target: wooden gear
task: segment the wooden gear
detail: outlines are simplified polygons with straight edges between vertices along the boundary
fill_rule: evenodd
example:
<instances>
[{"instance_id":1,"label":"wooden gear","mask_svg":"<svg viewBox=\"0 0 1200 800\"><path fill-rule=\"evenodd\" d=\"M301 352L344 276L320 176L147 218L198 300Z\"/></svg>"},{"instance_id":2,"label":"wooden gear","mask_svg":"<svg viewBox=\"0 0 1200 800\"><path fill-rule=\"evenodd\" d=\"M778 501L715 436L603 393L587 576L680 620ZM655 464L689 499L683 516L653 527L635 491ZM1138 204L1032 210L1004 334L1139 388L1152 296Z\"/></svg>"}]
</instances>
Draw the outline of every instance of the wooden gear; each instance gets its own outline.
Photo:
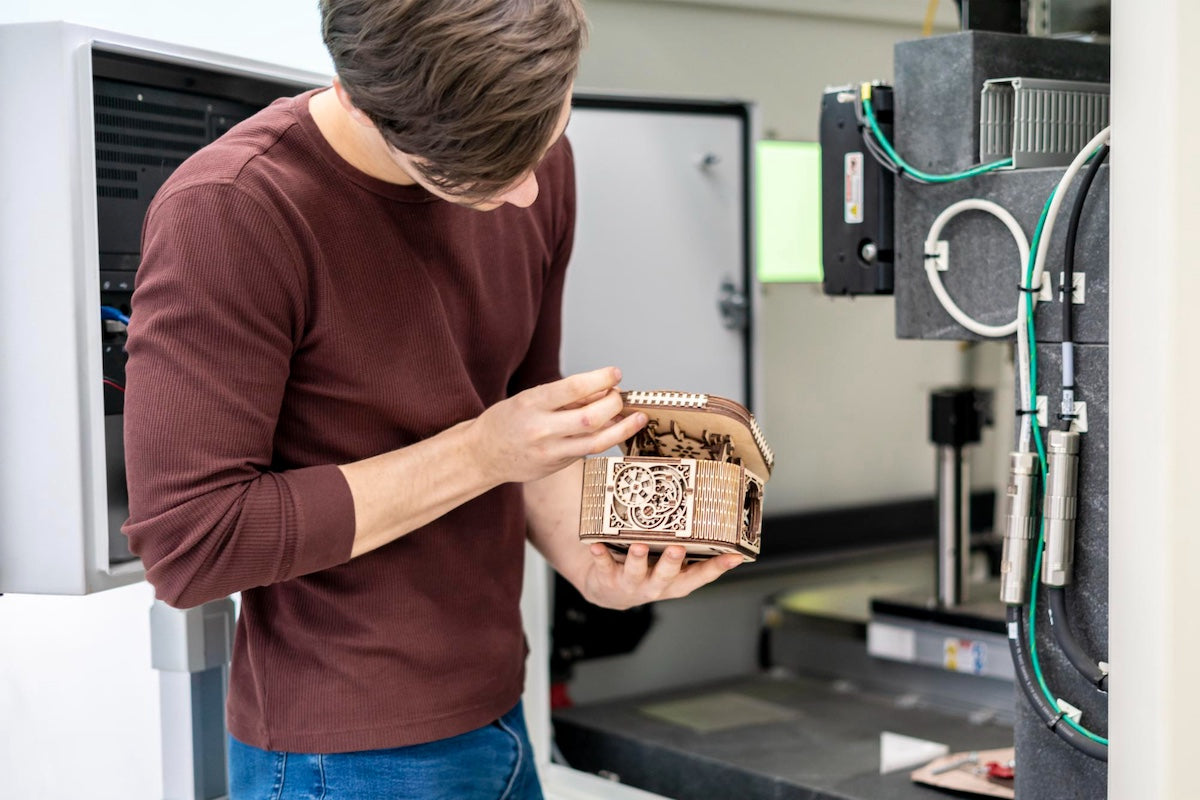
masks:
<instances>
[{"instance_id":1,"label":"wooden gear","mask_svg":"<svg viewBox=\"0 0 1200 800\"><path fill-rule=\"evenodd\" d=\"M580 537L583 542L602 542L615 552L624 554L632 543L646 543L653 554L673 545L685 546L688 560L698 560L733 552L752 562L760 551L763 490L775 458L752 414L738 402L710 395L656 391L623 393L625 413L644 412L650 418L646 426L621 446L625 456L587 458L584 470Z\"/></svg>"}]
</instances>

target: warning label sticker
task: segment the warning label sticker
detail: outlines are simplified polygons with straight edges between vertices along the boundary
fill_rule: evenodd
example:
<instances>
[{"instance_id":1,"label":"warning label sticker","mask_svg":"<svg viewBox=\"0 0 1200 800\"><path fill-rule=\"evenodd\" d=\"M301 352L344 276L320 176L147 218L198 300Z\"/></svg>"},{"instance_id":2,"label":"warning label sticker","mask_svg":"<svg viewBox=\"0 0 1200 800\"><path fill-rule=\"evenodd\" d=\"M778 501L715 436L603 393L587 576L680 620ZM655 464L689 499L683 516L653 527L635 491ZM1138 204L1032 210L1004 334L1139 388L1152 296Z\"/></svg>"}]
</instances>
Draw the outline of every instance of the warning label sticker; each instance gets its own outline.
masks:
<instances>
[{"instance_id":1,"label":"warning label sticker","mask_svg":"<svg viewBox=\"0 0 1200 800\"><path fill-rule=\"evenodd\" d=\"M863 220L863 154L859 152L850 152L845 155L844 162L844 221L849 224L861 224Z\"/></svg>"},{"instance_id":2,"label":"warning label sticker","mask_svg":"<svg viewBox=\"0 0 1200 800\"><path fill-rule=\"evenodd\" d=\"M987 644L980 641L947 637L943 643L943 667L948 670L978 675L983 673L987 665Z\"/></svg>"}]
</instances>

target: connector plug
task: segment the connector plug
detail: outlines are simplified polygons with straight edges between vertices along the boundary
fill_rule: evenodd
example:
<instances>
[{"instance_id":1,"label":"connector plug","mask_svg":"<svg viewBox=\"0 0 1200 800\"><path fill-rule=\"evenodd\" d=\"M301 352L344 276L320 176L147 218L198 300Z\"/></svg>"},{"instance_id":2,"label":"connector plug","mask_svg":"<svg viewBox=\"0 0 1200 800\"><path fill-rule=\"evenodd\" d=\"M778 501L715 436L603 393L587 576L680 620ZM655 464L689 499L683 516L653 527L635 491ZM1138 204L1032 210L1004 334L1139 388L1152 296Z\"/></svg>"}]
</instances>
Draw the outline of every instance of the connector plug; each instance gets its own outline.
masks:
<instances>
[{"instance_id":1,"label":"connector plug","mask_svg":"<svg viewBox=\"0 0 1200 800\"><path fill-rule=\"evenodd\" d=\"M1046 586L1062 587L1070 583L1073 566L1074 543L1078 501L1078 472L1079 434L1073 431L1051 430L1046 447L1048 475L1044 500L1045 536L1045 551L1041 580Z\"/></svg>"},{"instance_id":2,"label":"connector plug","mask_svg":"<svg viewBox=\"0 0 1200 800\"><path fill-rule=\"evenodd\" d=\"M1008 605L1022 605L1026 603L1029 580L1031 543L1036 534L1036 519L1034 513L1034 498L1038 465L1036 453L1011 453L1010 479L1007 494L1007 508L1001 566L1000 600Z\"/></svg>"}]
</instances>

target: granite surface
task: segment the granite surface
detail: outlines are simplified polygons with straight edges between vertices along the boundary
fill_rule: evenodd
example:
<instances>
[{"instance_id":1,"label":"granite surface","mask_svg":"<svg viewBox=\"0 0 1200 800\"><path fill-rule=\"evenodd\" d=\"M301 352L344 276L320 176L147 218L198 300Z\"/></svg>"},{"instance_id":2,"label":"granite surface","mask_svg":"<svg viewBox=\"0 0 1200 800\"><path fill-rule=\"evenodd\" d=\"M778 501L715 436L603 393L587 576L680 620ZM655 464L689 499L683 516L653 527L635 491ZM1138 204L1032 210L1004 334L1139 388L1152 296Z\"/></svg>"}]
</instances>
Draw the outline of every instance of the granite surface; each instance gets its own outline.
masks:
<instances>
[{"instance_id":1,"label":"granite surface","mask_svg":"<svg viewBox=\"0 0 1200 800\"><path fill-rule=\"evenodd\" d=\"M568 763L581 770L618 776L621 782L681 800L872 800L936 800L947 795L911 782L908 770L879 775L880 733L886 731L947 744L953 752L1012 746L1013 729L991 722L974 724L961 717L904 705L903 699L842 690L834 683L803 678L758 676L651 697L622 700L554 712L556 740ZM646 714L642 708L667 701L730 693L739 694L786 709L792 718L702 733Z\"/></svg>"}]
</instances>

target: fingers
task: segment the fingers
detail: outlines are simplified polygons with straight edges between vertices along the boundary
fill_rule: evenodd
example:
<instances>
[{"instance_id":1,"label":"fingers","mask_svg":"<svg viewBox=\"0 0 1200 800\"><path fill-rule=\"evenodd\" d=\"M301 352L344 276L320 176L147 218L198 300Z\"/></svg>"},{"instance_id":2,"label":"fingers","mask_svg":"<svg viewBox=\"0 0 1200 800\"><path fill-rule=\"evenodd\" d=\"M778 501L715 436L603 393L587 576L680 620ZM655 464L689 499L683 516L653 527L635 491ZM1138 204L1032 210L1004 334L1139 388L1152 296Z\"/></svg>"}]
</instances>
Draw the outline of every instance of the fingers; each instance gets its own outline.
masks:
<instances>
[{"instance_id":1,"label":"fingers","mask_svg":"<svg viewBox=\"0 0 1200 800\"><path fill-rule=\"evenodd\" d=\"M554 431L560 435L573 436L603 429L618 418L623 408L623 401L619 392L611 389L600 393L597 399L573 409L559 411L553 414Z\"/></svg>"},{"instance_id":2,"label":"fingers","mask_svg":"<svg viewBox=\"0 0 1200 800\"><path fill-rule=\"evenodd\" d=\"M574 403L578 403L597 393L605 392L617 386L621 378L621 371L615 367L605 367L593 371L575 374L554 382L538 387L534 391L539 393L542 406L550 410L556 410Z\"/></svg>"},{"instance_id":3,"label":"fingers","mask_svg":"<svg viewBox=\"0 0 1200 800\"><path fill-rule=\"evenodd\" d=\"M630 438L646 425L648 418L644 413L638 412L613 423L589 436L582 438L585 449L583 454L591 454L600 453Z\"/></svg>"},{"instance_id":4,"label":"fingers","mask_svg":"<svg viewBox=\"0 0 1200 800\"><path fill-rule=\"evenodd\" d=\"M686 548L679 546L670 546L665 549L659 559L648 581L649 592L655 597L661 597L665 595L671 584L680 574L686 553Z\"/></svg>"},{"instance_id":5,"label":"fingers","mask_svg":"<svg viewBox=\"0 0 1200 800\"><path fill-rule=\"evenodd\" d=\"M649 571L649 547L645 544L637 543L629 547L621 575L622 581L628 590L635 591L646 581L646 577Z\"/></svg>"},{"instance_id":6,"label":"fingers","mask_svg":"<svg viewBox=\"0 0 1200 800\"><path fill-rule=\"evenodd\" d=\"M613 580L617 575L620 568L613 557L607 546L600 544L593 544L588 548L593 560L593 566L601 577L606 580Z\"/></svg>"},{"instance_id":7,"label":"fingers","mask_svg":"<svg viewBox=\"0 0 1200 800\"><path fill-rule=\"evenodd\" d=\"M682 570L663 594L664 599L682 597L711 582L743 562L742 556L734 554L727 554L702 562L693 564Z\"/></svg>"},{"instance_id":8,"label":"fingers","mask_svg":"<svg viewBox=\"0 0 1200 800\"><path fill-rule=\"evenodd\" d=\"M742 562L741 555L728 554L685 567L686 551L683 546L671 545L666 547L652 567L649 560L649 546L644 543L634 543L626 550L624 563L617 562L604 545L594 544L589 547L594 567L587 578L585 596L593 603L607 608L623 609L659 600L680 598L709 583Z\"/></svg>"},{"instance_id":9,"label":"fingers","mask_svg":"<svg viewBox=\"0 0 1200 800\"><path fill-rule=\"evenodd\" d=\"M602 390L592 394L587 397L575 402L563 406L561 410L569 410L581 408L590 404L604 397L611 391L619 391L616 386L615 388Z\"/></svg>"}]
</instances>

